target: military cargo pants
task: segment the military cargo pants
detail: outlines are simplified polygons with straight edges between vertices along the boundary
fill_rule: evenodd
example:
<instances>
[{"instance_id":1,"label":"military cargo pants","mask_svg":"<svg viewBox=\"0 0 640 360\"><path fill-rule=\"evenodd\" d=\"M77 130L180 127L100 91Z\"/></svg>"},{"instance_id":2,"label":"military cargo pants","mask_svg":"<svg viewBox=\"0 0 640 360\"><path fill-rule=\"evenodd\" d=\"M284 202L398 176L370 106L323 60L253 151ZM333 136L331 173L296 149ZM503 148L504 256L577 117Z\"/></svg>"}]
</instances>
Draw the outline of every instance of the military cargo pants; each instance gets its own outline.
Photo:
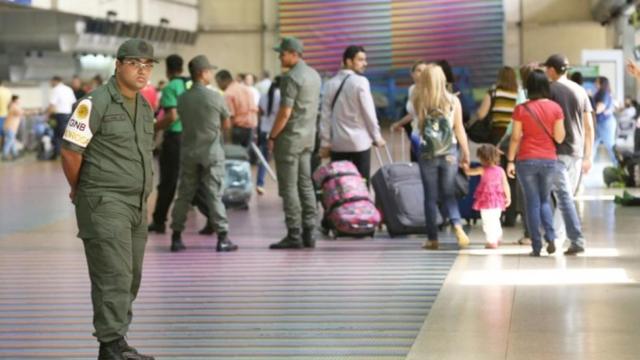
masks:
<instances>
[{"instance_id":1,"label":"military cargo pants","mask_svg":"<svg viewBox=\"0 0 640 360\"><path fill-rule=\"evenodd\" d=\"M210 210L209 213L209 221L213 226L215 231L219 233L228 231L228 221L225 207L222 201L223 189L223 182L225 169L223 163L211 166L204 166L196 163L186 162L182 162L180 166L181 173L178 188L178 194L172 212L172 230L180 232L184 231L184 226L189 208L199 186L204 187L205 202Z\"/></svg>"},{"instance_id":2,"label":"military cargo pants","mask_svg":"<svg viewBox=\"0 0 640 360\"><path fill-rule=\"evenodd\" d=\"M279 195L282 197L285 216L285 222L288 229L314 228L316 220L316 199L311 177L311 148L300 153L292 153L285 151L280 151L276 148L274 152L278 181Z\"/></svg>"},{"instance_id":3,"label":"military cargo pants","mask_svg":"<svg viewBox=\"0 0 640 360\"><path fill-rule=\"evenodd\" d=\"M132 319L132 304L137 295L140 286L144 253L147 237L146 206L141 209L119 200L103 196L84 196L78 195L76 199L76 214L79 230L78 236L83 240L91 283L91 292L94 315L93 321L95 330L94 334L100 342L109 342L126 335Z\"/></svg>"}]
</instances>

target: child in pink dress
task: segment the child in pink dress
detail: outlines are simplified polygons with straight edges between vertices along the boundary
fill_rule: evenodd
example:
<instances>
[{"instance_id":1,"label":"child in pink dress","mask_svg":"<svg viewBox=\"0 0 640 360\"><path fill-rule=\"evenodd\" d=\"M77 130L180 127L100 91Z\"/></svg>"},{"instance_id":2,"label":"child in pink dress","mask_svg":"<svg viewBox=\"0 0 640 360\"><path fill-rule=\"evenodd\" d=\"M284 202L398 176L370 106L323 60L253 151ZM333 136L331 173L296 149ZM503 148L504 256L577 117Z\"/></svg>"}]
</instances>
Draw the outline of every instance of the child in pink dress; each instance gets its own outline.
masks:
<instances>
[{"instance_id":1,"label":"child in pink dress","mask_svg":"<svg viewBox=\"0 0 640 360\"><path fill-rule=\"evenodd\" d=\"M511 199L510 189L505 172L498 164L500 157L497 147L489 144L483 144L477 151L477 155L481 162L482 167L474 168L465 167L465 173L469 176L475 176L480 175L481 179L474 195L474 200L473 209L479 211L481 216L486 242L485 248L490 249L495 249L502 238L501 217L502 212L510 205Z\"/></svg>"}]
</instances>

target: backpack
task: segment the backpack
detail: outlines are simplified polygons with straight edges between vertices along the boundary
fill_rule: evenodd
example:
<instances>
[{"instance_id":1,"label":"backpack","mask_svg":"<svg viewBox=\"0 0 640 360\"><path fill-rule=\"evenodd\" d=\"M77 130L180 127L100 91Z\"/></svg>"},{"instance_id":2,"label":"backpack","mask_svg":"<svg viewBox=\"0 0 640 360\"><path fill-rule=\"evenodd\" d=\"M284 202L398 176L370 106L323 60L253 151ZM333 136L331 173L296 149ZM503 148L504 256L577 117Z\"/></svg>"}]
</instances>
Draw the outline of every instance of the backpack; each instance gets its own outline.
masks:
<instances>
[{"instance_id":1,"label":"backpack","mask_svg":"<svg viewBox=\"0 0 640 360\"><path fill-rule=\"evenodd\" d=\"M421 133L422 137L421 146L421 157L424 159L432 159L436 157L450 154L453 146L453 130L449 118L452 114L452 112L448 115L438 110L429 113L425 119Z\"/></svg>"}]
</instances>

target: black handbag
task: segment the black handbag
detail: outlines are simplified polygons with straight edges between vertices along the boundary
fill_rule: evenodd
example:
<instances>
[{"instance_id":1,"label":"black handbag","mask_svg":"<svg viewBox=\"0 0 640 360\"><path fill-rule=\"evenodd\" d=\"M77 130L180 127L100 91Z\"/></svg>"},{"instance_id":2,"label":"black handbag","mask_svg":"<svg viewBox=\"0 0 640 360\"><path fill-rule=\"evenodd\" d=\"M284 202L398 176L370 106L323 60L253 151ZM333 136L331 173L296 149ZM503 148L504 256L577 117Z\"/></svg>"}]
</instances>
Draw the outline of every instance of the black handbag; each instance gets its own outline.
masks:
<instances>
[{"instance_id":1,"label":"black handbag","mask_svg":"<svg viewBox=\"0 0 640 360\"><path fill-rule=\"evenodd\" d=\"M461 199L468 195L469 189L469 179L468 177L461 168L459 168L454 181L455 190L455 194L456 198Z\"/></svg>"},{"instance_id":2,"label":"black handbag","mask_svg":"<svg viewBox=\"0 0 640 360\"><path fill-rule=\"evenodd\" d=\"M492 110L495 104L495 89L490 94L491 104L488 112L486 116L482 119L474 122L468 125L466 129L467 135L469 139L476 143L491 143L492 117Z\"/></svg>"}]
</instances>

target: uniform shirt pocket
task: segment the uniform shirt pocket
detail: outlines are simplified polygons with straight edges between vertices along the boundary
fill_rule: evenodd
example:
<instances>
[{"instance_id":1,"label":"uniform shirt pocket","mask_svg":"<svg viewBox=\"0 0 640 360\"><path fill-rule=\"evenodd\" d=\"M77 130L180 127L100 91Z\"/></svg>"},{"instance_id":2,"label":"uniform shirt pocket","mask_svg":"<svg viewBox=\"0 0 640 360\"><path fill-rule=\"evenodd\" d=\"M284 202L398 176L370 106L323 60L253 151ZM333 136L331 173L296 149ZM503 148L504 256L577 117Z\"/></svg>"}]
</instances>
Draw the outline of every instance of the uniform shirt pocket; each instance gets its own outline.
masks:
<instances>
[{"instance_id":1,"label":"uniform shirt pocket","mask_svg":"<svg viewBox=\"0 0 640 360\"><path fill-rule=\"evenodd\" d=\"M113 114L104 116L101 126L101 130L105 135L112 134L120 134L129 132L130 134L133 130L132 125L128 118L125 114Z\"/></svg>"}]
</instances>

